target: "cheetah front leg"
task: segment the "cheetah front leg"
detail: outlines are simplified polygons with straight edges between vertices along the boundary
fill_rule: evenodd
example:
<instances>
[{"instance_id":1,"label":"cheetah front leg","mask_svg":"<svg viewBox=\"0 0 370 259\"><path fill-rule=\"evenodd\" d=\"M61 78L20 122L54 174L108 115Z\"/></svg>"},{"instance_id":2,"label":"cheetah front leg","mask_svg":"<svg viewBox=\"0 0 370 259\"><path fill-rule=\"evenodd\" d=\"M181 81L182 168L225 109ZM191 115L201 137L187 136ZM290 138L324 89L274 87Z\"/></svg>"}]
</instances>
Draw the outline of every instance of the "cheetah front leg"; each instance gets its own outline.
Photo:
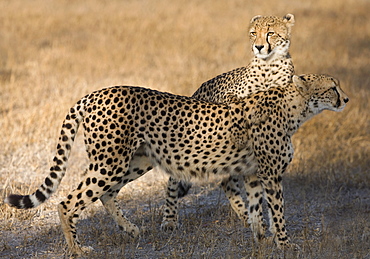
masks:
<instances>
[{"instance_id":1,"label":"cheetah front leg","mask_svg":"<svg viewBox=\"0 0 370 259\"><path fill-rule=\"evenodd\" d=\"M177 227L178 219L178 185L179 181L177 179L170 177L168 181L167 189L166 204L165 202L163 221L162 219L161 229L166 231L169 230L173 230Z\"/></svg>"},{"instance_id":2,"label":"cheetah front leg","mask_svg":"<svg viewBox=\"0 0 370 259\"><path fill-rule=\"evenodd\" d=\"M266 225L263 219L262 209L263 195L263 189L259 179L256 175L251 175L244 178L245 185L248 203L248 209L247 209L242 197L240 194L241 193L239 183L241 179L237 176L231 176L222 181L221 185L233 209L237 214L240 219L244 222L245 227L248 227L250 225L252 232L256 241L263 239L265 235Z\"/></svg>"},{"instance_id":3,"label":"cheetah front leg","mask_svg":"<svg viewBox=\"0 0 370 259\"><path fill-rule=\"evenodd\" d=\"M245 176L244 183L245 181L245 186L247 197L249 204L248 208L249 216L249 223L253 234L256 241L260 241L265 237L266 225L265 221L263 219L263 212L262 208L263 198L263 188L261 183L257 176L258 175L252 175L248 176Z\"/></svg>"},{"instance_id":4,"label":"cheetah front leg","mask_svg":"<svg viewBox=\"0 0 370 259\"><path fill-rule=\"evenodd\" d=\"M259 177L263 186L264 190L265 197L267 201L269 212L269 216L270 230L273 235L275 243L277 244L278 248L282 248L289 247L290 241L288 237L286 229L286 225L284 215L284 208L283 189L281 180L281 176L277 173L269 177ZM268 168L264 168L266 173Z\"/></svg>"},{"instance_id":5,"label":"cheetah front leg","mask_svg":"<svg viewBox=\"0 0 370 259\"><path fill-rule=\"evenodd\" d=\"M231 176L227 178L226 178L222 181L221 186L233 209L241 220L243 221L245 227L248 227L248 211L242 198L241 194L240 185L239 187L240 176Z\"/></svg>"}]
</instances>

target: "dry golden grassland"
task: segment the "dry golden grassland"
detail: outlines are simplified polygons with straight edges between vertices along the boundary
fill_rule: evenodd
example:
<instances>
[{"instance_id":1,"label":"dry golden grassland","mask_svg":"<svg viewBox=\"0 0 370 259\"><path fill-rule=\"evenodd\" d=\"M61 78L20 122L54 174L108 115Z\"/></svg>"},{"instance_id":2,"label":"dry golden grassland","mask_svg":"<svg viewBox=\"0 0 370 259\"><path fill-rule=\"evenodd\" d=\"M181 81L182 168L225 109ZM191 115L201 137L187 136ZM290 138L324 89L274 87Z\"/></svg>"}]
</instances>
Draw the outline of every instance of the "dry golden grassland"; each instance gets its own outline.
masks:
<instances>
[{"instance_id":1,"label":"dry golden grassland","mask_svg":"<svg viewBox=\"0 0 370 259\"><path fill-rule=\"evenodd\" d=\"M119 196L122 207L130 219L142 228L141 238L128 242L98 202L85 212L78 226L82 243L96 247L90 258L185 258L271 258L370 258L370 41L370 2L365 0L329 0L325 1L303 0L296 1L208 0L151 1L147 0L110 1L15 0L0 2L0 199L13 192L26 194L34 191L48 173L62 121L69 107L85 94L110 85L138 85L190 96L201 83L221 73L248 64L251 54L247 33L248 21L257 14L282 16L289 12L295 14L296 24L293 28L291 52L297 73L327 73L340 79L343 88L351 100L342 113L325 111L304 125L294 137L295 157L284 179L287 224L292 240L301 247L299 251L283 253L268 244L257 246L253 243L249 228L245 229L230 208L222 192L212 183L204 187L194 187L190 195L184 198L180 206L181 228L172 233L161 233L159 229L166 177L155 178L153 172L143 180L124 187ZM56 205L79 181L87 163L81 134L73 149L68 171L57 193L47 202L36 209L25 211L15 210L0 202L0 258L63 258L65 246L56 211Z\"/></svg>"}]
</instances>

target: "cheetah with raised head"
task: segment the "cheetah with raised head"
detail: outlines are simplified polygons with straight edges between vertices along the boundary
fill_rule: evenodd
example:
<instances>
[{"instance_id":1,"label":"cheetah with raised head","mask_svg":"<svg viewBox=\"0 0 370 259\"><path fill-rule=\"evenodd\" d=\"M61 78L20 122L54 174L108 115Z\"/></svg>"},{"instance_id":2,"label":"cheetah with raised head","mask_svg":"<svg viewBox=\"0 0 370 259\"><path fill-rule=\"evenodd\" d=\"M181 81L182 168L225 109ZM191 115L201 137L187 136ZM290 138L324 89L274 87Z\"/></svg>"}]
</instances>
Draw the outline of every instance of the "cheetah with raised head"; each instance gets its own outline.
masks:
<instances>
[{"instance_id":1,"label":"cheetah with raised head","mask_svg":"<svg viewBox=\"0 0 370 259\"><path fill-rule=\"evenodd\" d=\"M230 93L242 97L258 91L265 90L273 86L277 86L284 87L290 84L294 73L294 67L289 52L291 33L291 29L295 22L294 15L288 14L281 18L274 16L256 16L251 19L249 27L249 35L253 52L255 56L248 66L235 69L220 75L202 84L192 97L198 99L216 103L224 103ZM259 199L263 194L261 185L253 175L244 179L249 203L247 209L241 195L240 180L233 177L224 181L221 185L233 209L246 227L250 224L252 228L257 228L256 224L264 224L262 218L262 207L259 206ZM167 189L167 197L164 209L162 227L164 229L173 229L177 226L178 216L178 198L184 196L187 192L191 185L183 181L179 183L174 179L170 177ZM257 237L262 239L262 233Z\"/></svg>"},{"instance_id":2,"label":"cheetah with raised head","mask_svg":"<svg viewBox=\"0 0 370 259\"><path fill-rule=\"evenodd\" d=\"M69 111L63 123L52 167L43 184L31 195L10 195L5 199L6 203L17 208L27 209L36 207L47 200L57 189L66 171L68 159L79 125L83 124L85 144L90 163L84 179L58 206L60 221L71 254L80 254L92 248L81 247L77 237L76 224L81 211L99 199L120 227L134 237L139 235L139 229L127 219L119 208L116 198L118 192L125 184L136 179L154 166L158 166L174 178L186 180L193 178L206 179L210 175L218 175L224 177L255 174L258 167L257 177L262 183L270 211L270 227L278 245L285 245L288 241L285 226L281 178L293 155L291 137L302 123L324 110L341 111L349 99L341 89L337 80L329 76L319 75L293 76L293 83L284 88L271 88L243 98L232 96L229 104L216 104L139 87L117 86L96 91L80 99Z\"/></svg>"},{"instance_id":3,"label":"cheetah with raised head","mask_svg":"<svg viewBox=\"0 0 370 259\"><path fill-rule=\"evenodd\" d=\"M288 14L282 18L274 16L256 16L251 19L249 27L249 36L253 52L255 56L247 66L235 69L215 77L202 84L192 97L216 103L220 103L224 102L226 94L231 92L239 97L243 97L258 91L267 89L273 85L285 86L291 82L294 71L293 63L289 52L291 33L291 29L295 22L294 15Z\"/></svg>"}]
</instances>

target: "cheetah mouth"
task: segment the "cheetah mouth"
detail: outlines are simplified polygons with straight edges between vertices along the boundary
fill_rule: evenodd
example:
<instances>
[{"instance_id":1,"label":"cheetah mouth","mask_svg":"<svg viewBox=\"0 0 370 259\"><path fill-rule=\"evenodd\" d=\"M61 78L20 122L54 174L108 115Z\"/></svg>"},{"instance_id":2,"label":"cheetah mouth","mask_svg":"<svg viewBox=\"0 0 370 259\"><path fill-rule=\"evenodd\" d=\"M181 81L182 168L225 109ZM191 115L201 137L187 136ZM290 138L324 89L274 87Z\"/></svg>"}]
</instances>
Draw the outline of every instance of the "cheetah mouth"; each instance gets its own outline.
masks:
<instances>
[{"instance_id":1,"label":"cheetah mouth","mask_svg":"<svg viewBox=\"0 0 370 259\"><path fill-rule=\"evenodd\" d=\"M259 52L260 53L255 53L255 56L260 59L266 59L270 57L272 53L273 52L266 53L266 54Z\"/></svg>"},{"instance_id":2,"label":"cheetah mouth","mask_svg":"<svg viewBox=\"0 0 370 259\"><path fill-rule=\"evenodd\" d=\"M339 97L336 103L335 108L339 109L341 105L341 103L339 99Z\"/></svg>"},{"instance_id":3,"label":"cheetah mouth","mask_svg":"<svg viewBox=\"0 0 370 259\"><path fill-rule=\"evenodd\" d=\"M340 99L340 95L337 89L335 87L334 89L337 95L337 101L335 105L335 108L340 109L341 103ZM344 107L343 105L342 110Z\"/></svg>"},{"instance_id":4,"label":"cheetah mouth","mask_svg":"<svg viewBox=\"0 0 370 259\"><path fill-rule=\"evenodd\" d=\"M287 56L288 55L289 45L289 41L287 41L280 45L275 47L276 48L271 49L271 45L267 51L262 52L262 50L259 50L259 51L254 48L254 53L257 58L265 60L275 57L275 58Z\"/></svg>"}]
</instances>

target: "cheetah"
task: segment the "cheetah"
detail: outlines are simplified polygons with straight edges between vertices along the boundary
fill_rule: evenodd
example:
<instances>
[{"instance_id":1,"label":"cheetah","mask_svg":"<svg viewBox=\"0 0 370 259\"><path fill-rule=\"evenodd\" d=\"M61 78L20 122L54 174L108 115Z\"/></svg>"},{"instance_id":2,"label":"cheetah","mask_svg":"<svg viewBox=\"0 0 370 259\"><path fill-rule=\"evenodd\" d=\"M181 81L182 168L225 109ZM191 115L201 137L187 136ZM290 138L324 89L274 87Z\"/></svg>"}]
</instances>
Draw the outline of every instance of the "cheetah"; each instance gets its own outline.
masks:
<instances>
[{"instance_id":1,"label":"cheetah","mask_svg":"<svg viewBox=\"0 0 370 259\"><path fill-rule=\"evenodd\" d=\"M274 16L256 16L251 19L249 27L249 36L254 56L248 66L235 69L215 77L202 84L192 97L216 103L220 103L224 102L225 96L231 92L239 97L243 97L258 91L267 89L273 85L285 86L291 82L294 71L294 66L289 52L291 33L291 29L295 22L294 14L287 14L282 18Z\"/></svg>"},{"instance_id":2,"label":"cheetah","mask_svg":"<svg viewBox=\"0 0 370 259\"><path fill-rule=\"evenodd\" d=\"M273 86L277 86L284 87L291 83L292 77L294 73L294 66L289 52L291 33L291 29L295 22L294 14L287 14L283 17L269 16L256 16L251 19L249 27L249 35L253 52L255 56L248 66L235 69L220 75L202 84L198 90L193 94L193 98L215 103L224 103L230 93L242 97L258 91L265 90ZM250 226L255 229L257 224L264 224L262 217L262 208L257 206L259 199L255 198L262 196L262 187L253 175L244 179L247 192L249 211L252 211L248 217L248 210L241 196L240 180L233 177L222 182L221 186L230 202L233 209L246 226ZM167 197L163 214L162 229L169 230L176 228L178 220L178 199L186 194L191 185L183 181L179 182L170 177L167 188ZM257 211L252 208L258 208Z\"/></svg>"},{"instance_id":3,"label":"cheetah","mask_svg":"<svg viewBox=\"0 0 370 259\"><path fill-rule=\"evenodd\" d=\"M175 179L188 181L193 178L206 179L212 175L221 177L257 175L262 184L268 202L271 230L278 244L283 245L288 242L285 226L283 197L281 183L282 175L292 158L293 152L291 137L298 128L307 120L324 110L341 111L349 100L340 87L338 79L323 75L303 75L293 77L293 82L285 88L276 87L241 98L230 95L229 104L217 104L139 87L121 86L107 88L93 92L80 99L69 111L63 123L52 167L44 182L33 194L24 196L12 194L5 199L5 203L17 208L24 209L34 208L44 202L57 190L66 171L68 159L79 126L82 122L86 149L90 161L85 177L78 185L58 206L60 221L70 253L77 254L90 251L91 247L82 247L77 237L76 223L82 210L99 199L121 229L134 237L139 236L139 228L128 220L123 214L116 200L117 194L124 185L140 177L154 166L158 166Z\"/></svg>"}]
</instances>

